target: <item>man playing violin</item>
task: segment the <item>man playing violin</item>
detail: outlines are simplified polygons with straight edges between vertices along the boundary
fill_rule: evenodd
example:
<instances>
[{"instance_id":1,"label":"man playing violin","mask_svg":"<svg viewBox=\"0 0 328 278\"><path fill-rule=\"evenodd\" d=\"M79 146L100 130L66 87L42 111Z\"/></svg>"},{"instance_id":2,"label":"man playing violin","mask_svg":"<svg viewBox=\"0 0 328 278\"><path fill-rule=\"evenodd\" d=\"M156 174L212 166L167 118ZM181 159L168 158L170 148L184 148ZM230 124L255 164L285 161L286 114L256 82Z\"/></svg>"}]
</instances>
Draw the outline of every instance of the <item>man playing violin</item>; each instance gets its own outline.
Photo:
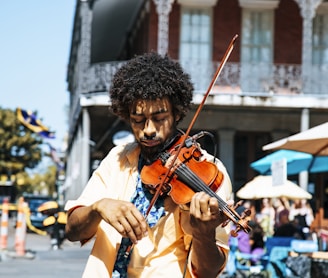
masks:
<instances>
[{"instance_id":1,"label":"man playing violin","mask_svg":"<svg viewBox=\"0 0 328 278\"><path fill-rule=\"evenodd\" d=\"M95 237L94 245L85 268L83 277L140 277L144 278L173 277L217 277L224 269L228 256L229 225L222 227L221 225L227 218L220 209L217 199L203 192L194 193L189 204L183 205L174 203L169 193L162 193L147 213L155 189L150 190L142 183L140 175L143 166L150 165L162 151L173 145L179 135L177 124L184 118L191 104L193 87L189 75L185 74L180 65L167 56L163 57L155 53L149 53L134 58L120 68L114 77L110 91L111 111L128 122L135 136L136 142L114 147L103 160L93 174L81 195L78 199L68 201L65 208L68 212L68 221L66 226L67 238L72 241L81 241L82 244ZM231 183L225 167L216 159L216 164L223 177L222 182L216 193L226 202L231 197ZM210 160L212 157L204 151L203 157Z\"/></svg>"}]
</instances>

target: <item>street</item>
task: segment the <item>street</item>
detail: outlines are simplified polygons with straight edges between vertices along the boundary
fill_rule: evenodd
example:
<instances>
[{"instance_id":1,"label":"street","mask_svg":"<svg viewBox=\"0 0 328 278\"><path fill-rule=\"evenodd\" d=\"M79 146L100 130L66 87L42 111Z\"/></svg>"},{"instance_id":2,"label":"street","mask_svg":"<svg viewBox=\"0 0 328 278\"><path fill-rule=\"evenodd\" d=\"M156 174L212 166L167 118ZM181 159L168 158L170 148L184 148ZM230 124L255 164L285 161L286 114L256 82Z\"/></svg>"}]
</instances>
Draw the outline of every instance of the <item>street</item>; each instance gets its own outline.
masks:
<instances>
[{"instance_id":1,"label":"street","mask_svg":"<svg viewBox=\"0 0 328 278\"><path fill-rule=\"evenodd\" d=\"M0 251L0 277L8 278L15 277L30 278L53 277L59 277L80 278L87 260L88 255L92 246L91 242L80 248L80 243L76 242L73 243L65 240L59 250L51 250L50 236L44 236L33 233L26 233L26 256L15 256L15 229L10 224L7 251Z\"/></svg>"}]
</instances>

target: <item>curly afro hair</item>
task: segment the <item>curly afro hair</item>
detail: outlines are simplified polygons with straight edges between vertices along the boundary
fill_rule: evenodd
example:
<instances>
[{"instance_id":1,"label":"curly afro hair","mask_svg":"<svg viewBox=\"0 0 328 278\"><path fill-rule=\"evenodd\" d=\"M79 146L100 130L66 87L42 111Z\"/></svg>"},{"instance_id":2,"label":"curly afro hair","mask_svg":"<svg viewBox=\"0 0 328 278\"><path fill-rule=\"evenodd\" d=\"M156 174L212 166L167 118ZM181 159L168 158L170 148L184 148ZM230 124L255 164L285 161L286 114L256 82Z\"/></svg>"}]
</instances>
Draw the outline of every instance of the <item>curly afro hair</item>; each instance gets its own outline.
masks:
<instances>
[{"instance_id":1,"label":"curly afro hair","mask_svg":"<svg viewBox=\"0 0 328 278\"><path fill-rule=\"evenodd\" d=\"M192 99L193 86L189 75L185 73L179 63L172 60L167 56L163 57L153 51L136 57L125 64L118 70L114 76L109 93L111 101L111 109L113 113L126 120L129 120L129 108L137 99L150 100L154 100L168 97L172 104L174 113L179 116L179 122L183 119L190 107Z\"/></svg>"}]
</instances>

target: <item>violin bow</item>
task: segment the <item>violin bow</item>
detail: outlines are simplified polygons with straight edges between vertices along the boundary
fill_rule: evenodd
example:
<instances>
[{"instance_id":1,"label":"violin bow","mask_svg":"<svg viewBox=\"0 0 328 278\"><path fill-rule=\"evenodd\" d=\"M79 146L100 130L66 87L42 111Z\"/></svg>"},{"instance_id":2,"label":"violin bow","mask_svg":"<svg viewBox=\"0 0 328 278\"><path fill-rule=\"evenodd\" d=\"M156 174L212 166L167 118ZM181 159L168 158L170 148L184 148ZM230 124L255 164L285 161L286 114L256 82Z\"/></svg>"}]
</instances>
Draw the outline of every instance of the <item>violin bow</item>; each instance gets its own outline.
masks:
<instances>
[{"instance_id":1,"label":"violin bow","mask_svg":"<svg viewBox=\"0 0 328 278\"><path fill-rule=\"evenodd\" d=\"M197 110L194 115L194 116L189 125L187 130L184 135L184 137L171 162L170 163L165 175L160 184L157 188L155 193L146 212L145 218L146 216L146 219L151 209L157 200L160 194L166 180L181 151L182 148L185 143L186 137L187 139L189 135L191 130L195 123L204 105L206 100L212 89L216 81L228 59L234 47L235 41L236 41L238 37L237 33L232 39L221 61L219 66L216 71L210 83L201 103L199 105Z\"/></svg>"}]
</instances>

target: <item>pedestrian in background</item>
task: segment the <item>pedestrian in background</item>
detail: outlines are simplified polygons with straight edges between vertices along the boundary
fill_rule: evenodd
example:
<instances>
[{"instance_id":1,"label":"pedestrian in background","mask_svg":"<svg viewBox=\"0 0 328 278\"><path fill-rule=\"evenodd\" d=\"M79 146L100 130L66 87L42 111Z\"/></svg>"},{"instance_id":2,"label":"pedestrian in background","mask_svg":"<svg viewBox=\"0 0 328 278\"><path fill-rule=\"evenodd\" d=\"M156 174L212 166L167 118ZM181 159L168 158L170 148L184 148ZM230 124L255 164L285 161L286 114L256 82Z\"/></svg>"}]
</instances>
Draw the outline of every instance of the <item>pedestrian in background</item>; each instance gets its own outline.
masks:
<instances>
[{"instance_id":1,"label":"pedestrian in background","mask_svg":"<svg viewBox=\"0 0 328 278\"><path fill-rule=\"evenodd\" d=\"M271 203L271 199L267 198L263 198L261 204L261 208L260 212L256 215L256 222L259 223L263 230L266 237L269 237L273 235L274 231L275 215L275 211Z\"/></svg>"}]
</instances>

